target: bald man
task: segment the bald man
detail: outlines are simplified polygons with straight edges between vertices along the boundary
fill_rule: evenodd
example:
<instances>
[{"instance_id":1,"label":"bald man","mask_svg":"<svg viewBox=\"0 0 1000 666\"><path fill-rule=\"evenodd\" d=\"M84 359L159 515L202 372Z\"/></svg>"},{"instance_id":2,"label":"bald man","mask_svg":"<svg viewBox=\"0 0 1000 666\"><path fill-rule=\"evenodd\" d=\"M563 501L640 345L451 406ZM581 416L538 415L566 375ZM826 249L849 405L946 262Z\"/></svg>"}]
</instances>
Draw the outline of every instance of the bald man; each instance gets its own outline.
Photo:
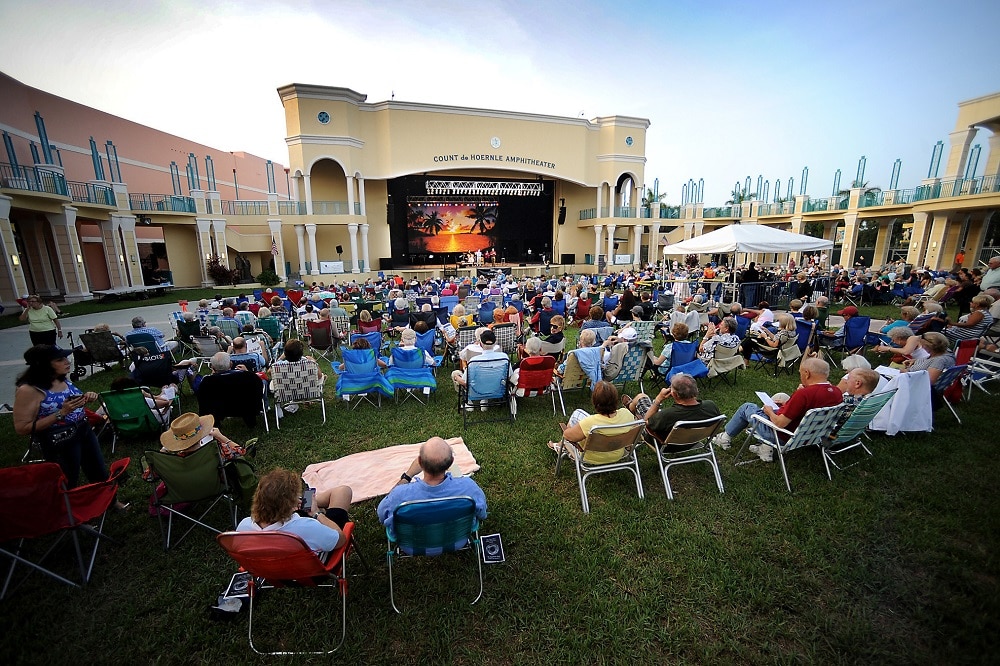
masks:
<instances>
[{"instance_id":1,"label":"bald man","mask_svg":"<svg viewBox=\"0 0 1000 666\"><path fill-rule=\"evenodd\" d=\"M830 370L828 362L818 358L804 358L800 364L800 375L801 385L784 404L779 404L777 411L768 406L760 407L755 403L744 403L725 426L725 431L716 436L714 444L723 448L729 448L732 438L750 426L752 414L759 414L779 427L793 432L798 426L806 412L810 409L837 405L843 403L843 392L828 382ZM765 462L771 462L773 458L773 447L762 444L749 446L750 451L756 454ZM771 438L773 430L762 423L755 426L755 433L762 437Z\"/></svg>"},{"instance_id":2,"label":"bald man","mask_svg":"<svg viewBox=\"0 0 1000 666\"><path fill-rule=\"evenodd\" d=\"M487 515L487 505L485 495L480 487L470 477L460 476L454 478L449 470L454 462L454 458L450 445L441 437L432 437L421 445L418 456L402 474L398 483L380 503L376 512L380 520L391 532L394 510L401 504L409 501L461 496L471 497L475 501L477 518L482 521ZM422 472L422 478L414 478Z\"/></svg>"}]
</instances>

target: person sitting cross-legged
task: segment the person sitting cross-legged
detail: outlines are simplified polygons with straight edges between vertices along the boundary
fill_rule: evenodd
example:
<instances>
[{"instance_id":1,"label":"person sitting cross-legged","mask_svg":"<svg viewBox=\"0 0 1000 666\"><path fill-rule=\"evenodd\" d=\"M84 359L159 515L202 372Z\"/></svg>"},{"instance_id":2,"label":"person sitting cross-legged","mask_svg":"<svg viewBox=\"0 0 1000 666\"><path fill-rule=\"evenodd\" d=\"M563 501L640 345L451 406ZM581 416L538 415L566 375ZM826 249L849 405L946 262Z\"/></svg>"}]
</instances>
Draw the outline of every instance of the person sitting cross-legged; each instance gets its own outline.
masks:
<instances>
[{"instance_id":1,"label":"person sitting cross-legged","mask_svg":"<svg viewBox=\"0 0 1000 666\"><path fill-rule=\"evenodd\" d=\"M314 551L321 555L331 552L342 544L344 537L342 530L349 520L348 511L352 498L352 489L348 486L338 486L332 489L316 493L312 506L300 509L302 490L302 481L299 475L287 469L275 468L260 477L252 502L250 516L242 520L237 527L237 531L276 531L298 535Z\"/></svg>"},{"instance_id":2,"label":"person sitting cross-legged","mask_svg":"<svg viewBox=\"0 0 1000 666\"><path fill-rule=\"evenodd\" d=\"M748 402L743 404L725 426L725 430L715 437L714 444L724 449L730 448L732 438L752 424L751 416L755 414L761 415L778 427L791 431L795 431L808 409L838 405L843 401L842 392L829 383L830 365L819 357L803 358L799 370L801 385L784 404L775 396L774 401L779 407L776 411L768 406L760 407L755 403ZM750 446L750 450L766 462L773 461L773 447L763 444ZM765 424L755 424L756 433L763 438L771 438L774 431Z\"/></svg>"},{"instance_id":3,"label":"person sitting cross-legged","mask_svg":"<svg viewBox=\"0 0 1000 666\"><path fill-rule=\"evenodd\" d=\"M477 519L482 520L487 517L487 503L485 494L474 480L465 476L454 477L450 470L454 462L454 456L450 445L442 437L432 437L421 445L418 456L402 474L398 483L378 505L377 512L379 519L388 529L392 531L394 510L402 503L411 501L463 496L468 496L475 501ZM422 478L414 478L422 472Z\"/></svg>"},{"instance_id":4,"label":"person sitting cross-legged","mask_svg":"<svg viewBox=\"0 0 1000 666\"><path fill-rule=\"evenodd\" d=\"M653 433L662 443L678 421L699 421L717 416L722 413L712 400L699 400L699 390L696 380L688 374L680 373L671 378L670 386L661 390L656 397L651 399L643 392L632 398L623 395L623 402L634 416L647 422L645 438L652 443L649 433ZM672 398L673 403L662 409L663 403Z\"/></svg>"}]
</instances>

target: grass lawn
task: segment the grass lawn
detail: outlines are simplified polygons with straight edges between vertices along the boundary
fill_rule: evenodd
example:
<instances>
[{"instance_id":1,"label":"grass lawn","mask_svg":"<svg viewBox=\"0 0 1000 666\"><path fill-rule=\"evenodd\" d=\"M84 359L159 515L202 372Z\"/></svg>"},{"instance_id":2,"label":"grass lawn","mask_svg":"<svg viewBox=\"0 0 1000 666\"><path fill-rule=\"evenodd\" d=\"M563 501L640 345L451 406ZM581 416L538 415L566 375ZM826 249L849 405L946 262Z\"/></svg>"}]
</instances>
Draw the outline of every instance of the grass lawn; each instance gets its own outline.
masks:
<instances>
[{"instance_id":1,"label":"grass lawn","mask_svg":"<svg viewBox=\"0 0 1000 666\"><path fill-rule=\"evenodd\" d=\"M859 663L986 663L995 660L1000 626L998 471L996 414L1000 399L977 392L972 403L959 406L963 426L942 409L933 434L872 438L873 457L827 481L816 450L796 451L788 459L794 494L786 493L778 464L731 465L736 449L718 452L726 491L720 496L707 466L684 465L671 474L676 500L668 502L651 451L640 453L646 500L638 500L631 474L594 476L588 484L592 513L582 514L575 473L567 466L554 478L554 456L544 443L559 431L548 398L521 401L516 422L462 427L452 386L444 373L428 408L412 403L347 411L328 384L328 423L321 426L319 407L301 409L268 434L249 431L239 420L226 420L222 430L238 441L260 435L259 466L301 469L310 463L437 435L462 435L483 468L475 477L487 494L491 509L482 534L502 533L508 561L485 567L485 594L474 607L475 564L469 554L400 563L396 591L405 613L398 617L389 606L384 533L375 515L375 500L355 505L352 512L371 570L350 580L347 641L336 660L357 663ZM132 477L121 493L133 509L109 518L107 529L120 543L102 546L90 585L80 591L35 574L0 606L0 649L9 663L65 663L79 660L114 663L263 663L246 644L246 616L232 623L210 622L207 611L235 569L207 531L196 531L176 549L163 553L156 521L145 509L151 488L140 479L139 457L152 442L125 442L111 458L132 456ZM261 608L276 640L303 647L318 647L338 630L337 603L326 591L295 591L265 598ZM729 415L756 390L792 392L798 379L741 371L737 386L702 389ZM2 465L18 464L26 442L1 418ZM82 380L86 389L103 390L118 371ZM587 396L567 394L567 410L587 405ZM188 391L184 407L196 409Z\"/></svg>"}]
</instances>

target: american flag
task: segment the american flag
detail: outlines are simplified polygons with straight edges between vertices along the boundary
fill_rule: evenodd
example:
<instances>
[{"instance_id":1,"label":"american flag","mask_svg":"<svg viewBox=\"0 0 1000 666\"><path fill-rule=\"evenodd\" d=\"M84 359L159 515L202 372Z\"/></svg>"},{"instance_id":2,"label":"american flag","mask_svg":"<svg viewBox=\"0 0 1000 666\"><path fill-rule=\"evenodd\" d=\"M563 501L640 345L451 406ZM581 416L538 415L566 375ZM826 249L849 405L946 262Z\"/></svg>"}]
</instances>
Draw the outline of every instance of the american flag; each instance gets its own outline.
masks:
<instances>
[{"instance_id":1,"label":"american flag","mask_svg":"<svg viewBox=\"0 0 1000 666\"><path fill-rule=\"evenodd\" d=\"M272 236L271 252L273 256L278 256L279 252L278 246L274 237Z\"/></svg>"}]
</instances>

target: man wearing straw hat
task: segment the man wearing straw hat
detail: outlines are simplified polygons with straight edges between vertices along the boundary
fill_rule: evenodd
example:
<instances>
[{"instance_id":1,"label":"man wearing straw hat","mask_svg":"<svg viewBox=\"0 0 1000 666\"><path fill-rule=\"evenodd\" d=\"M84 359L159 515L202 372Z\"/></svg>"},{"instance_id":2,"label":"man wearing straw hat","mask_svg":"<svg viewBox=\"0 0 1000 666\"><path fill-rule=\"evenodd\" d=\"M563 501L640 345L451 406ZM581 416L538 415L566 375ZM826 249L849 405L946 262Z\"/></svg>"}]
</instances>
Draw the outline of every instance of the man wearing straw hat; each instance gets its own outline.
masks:
<instances>
[{"instance_id":1,"label":"man wearing straw hat","mask_svg":"<svg viewBox=\"0 0 1000 666\"><path fill-rule=\"evenodd\" d=\"M200 416L194 413L189 412L180 415L172 421L168 430L160 435L161 452L172 453L182 456L189 455L203 446L213 441L217 443L224 459L228 460L236 456L242 456L246 454L246 449L224 435L214 425L214 417L210 415Z\"/></svg>"}]
</instances>

